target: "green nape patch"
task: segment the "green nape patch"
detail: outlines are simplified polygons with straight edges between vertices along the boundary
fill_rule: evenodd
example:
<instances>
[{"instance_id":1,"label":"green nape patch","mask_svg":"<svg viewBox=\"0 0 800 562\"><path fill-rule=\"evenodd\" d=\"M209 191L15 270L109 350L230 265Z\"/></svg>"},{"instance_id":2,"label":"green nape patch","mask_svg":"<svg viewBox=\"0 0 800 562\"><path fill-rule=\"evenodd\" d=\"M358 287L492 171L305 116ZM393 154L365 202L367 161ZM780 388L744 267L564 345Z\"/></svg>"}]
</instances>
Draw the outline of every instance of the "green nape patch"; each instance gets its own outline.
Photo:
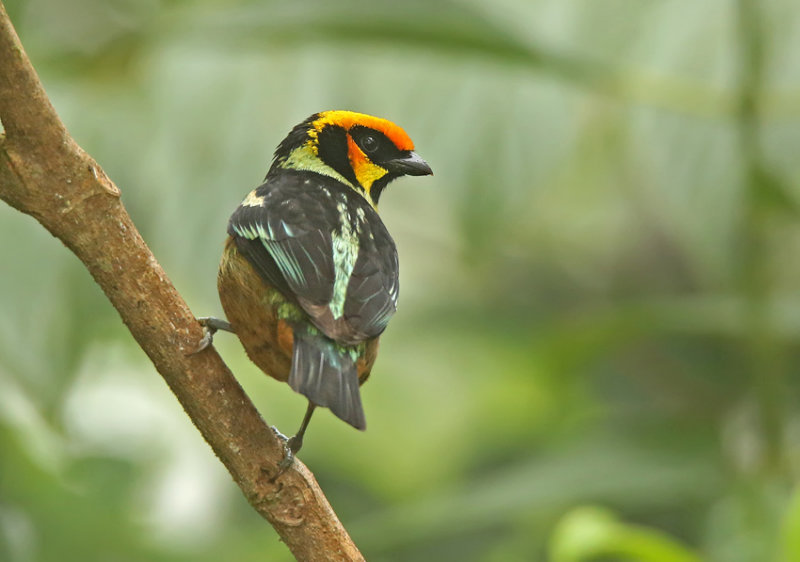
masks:
<instances>
[{"instance_id":1,"label":"green nape patch","mask_svg":"<svg viewBox=\"0 0 800 562\"><path fill-rule=\"evenodd\" d=\"M293 323L305 322L305 328L310 334L324 336L319 329L310 323L307 315L300 306L288 300L277 290L272 290L265 295L263 301L269 306L276 308L277 312L279 318L288 322ZM363 356L366 349L366 342L362 342L356 345L342 345L332 341L333 347L340 353L349 355L354 362Z\"/></svg>"},{"instance_id":2,"label":"green nape patch","mask_svg":"<svg viewBox=\"0 0 800 562\"><path fill-rule=\"evenodd\" d=\"M305 312L296 304L288 300L277 290L271 290L263 297L263 301L269 306L275 308L280 319L290 322L298 322L304 320L306 316Z\"/></svg>"}]
</instances>

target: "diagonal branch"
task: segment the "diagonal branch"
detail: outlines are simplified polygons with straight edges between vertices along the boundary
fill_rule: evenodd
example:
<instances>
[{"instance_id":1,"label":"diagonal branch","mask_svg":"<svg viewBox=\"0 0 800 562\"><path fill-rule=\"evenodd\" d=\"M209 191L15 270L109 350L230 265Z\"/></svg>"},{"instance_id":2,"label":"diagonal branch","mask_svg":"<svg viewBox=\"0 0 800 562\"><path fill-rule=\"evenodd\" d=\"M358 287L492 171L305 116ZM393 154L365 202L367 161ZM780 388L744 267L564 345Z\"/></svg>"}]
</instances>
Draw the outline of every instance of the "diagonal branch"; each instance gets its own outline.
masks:
<instances>
[{"instance_id":1,"label":"diagonal branch","mask_svg":"<svg viewBox=\"0 0 800 562\"><path fill-rule=\"evenodd\" d=\"M300 462L273 485L269 481L283 455L283 448L213 348L187 357L186 351L195 348L203 335L197 321L146 245L120 201L120 192L96 162L73 141L53 108L21 44L3 6L0 1L0 118L6 135L0 135L0 199L24 213L33 216L81 260L120 315L128 329L155 366L212 449L227 468L251 505L270 522L296 557L301 560L364 560L334 513L312 474Z\"/></svg>"}]
</instances>

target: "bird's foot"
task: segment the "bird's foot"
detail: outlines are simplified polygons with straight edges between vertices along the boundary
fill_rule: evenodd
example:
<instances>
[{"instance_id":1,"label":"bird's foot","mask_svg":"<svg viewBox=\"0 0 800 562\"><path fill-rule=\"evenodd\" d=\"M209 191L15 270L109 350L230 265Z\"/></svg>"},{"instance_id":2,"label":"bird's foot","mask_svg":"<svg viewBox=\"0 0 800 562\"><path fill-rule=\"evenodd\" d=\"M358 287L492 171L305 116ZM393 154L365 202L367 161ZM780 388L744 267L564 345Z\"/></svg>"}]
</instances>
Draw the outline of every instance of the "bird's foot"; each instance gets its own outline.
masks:
<instances>
[{"instance_id":1,"label":"bird's foot","mask_svg":"<svg viewBox=\"0 0 800 562\"><path fill-rule=\"evenodd\" d=\"M302 447L303 439L301 435L296 435L288 439L273 426L272 429L276 436L283 441L284 449L284 457L278 465L278 469L276 474L269 480L273 483L294 464L296 454L300 449Z\"/></svg>"},{"instance_id":2,"label":"bird's foot","mask_svg":"<svg viewBox=\"0 0 800 562\"><path fill-rule=\"evenodd\" d=\"M284 457L278 465L277 473L269 481L273 483L287 470L292 466L296 455L302 447L304 435L311 417L316 406L313 402L309 401L307 410L298 432L292 437L288 439L273 426L272 429L276 436L283 441L284 449Z\"/></svg>"},{"instance_id":3,"label":"bird's foot","mask_svg":"<svg viewBox=\"0 0 800 562\"><path fill-rule=\"evenodd\" d=\"M187 355L194 355L208 348L213 342L213 335L219 330L235 333L230 323L224 320L213 317L201 317L197 319L199 323L203 328L204 334L197 347L193 350L187 353Z\"/></svg>"},{"instance_id":4,"label":"bird's foot","mask_svg":"<svg viewBox=\"0 0 800 562\"><path fill-rule=\"evenodd\" d=\"M270 426L270 428L277 438L281 440L284 444L288 442L289 438L278 430L276 426Z\"/></svg>"}]
</instances>

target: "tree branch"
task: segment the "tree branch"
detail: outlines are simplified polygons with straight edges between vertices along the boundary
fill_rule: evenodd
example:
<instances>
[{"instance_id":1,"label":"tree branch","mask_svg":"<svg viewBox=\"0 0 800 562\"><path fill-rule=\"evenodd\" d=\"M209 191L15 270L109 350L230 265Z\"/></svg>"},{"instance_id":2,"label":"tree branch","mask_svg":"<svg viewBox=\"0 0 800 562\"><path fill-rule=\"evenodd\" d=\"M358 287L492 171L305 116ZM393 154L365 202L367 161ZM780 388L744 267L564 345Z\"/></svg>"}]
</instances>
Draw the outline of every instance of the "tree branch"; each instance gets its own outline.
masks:
<instances>
[{"instance_id":1,"label":"tree branch","mask_svg":"<svg viewBox=\"0 0 800 562\"><path fill-rule=\"evenodd\" d=\"M257 512L269 521L298 560L363 560L309 470L299 462L273 485L269 481L283 455L283 448L213 348L187 357L186 352L196 347L202 336L201 327L146 245L120 201L120 192L94 160L73 141L53 108L21 44L3 6L0 1L0 119L6 134L0 137L0 199L24 213L31 215L78 256L111 302L134 337L156 367L194 423Z\"/></svg>"}]
</instances>

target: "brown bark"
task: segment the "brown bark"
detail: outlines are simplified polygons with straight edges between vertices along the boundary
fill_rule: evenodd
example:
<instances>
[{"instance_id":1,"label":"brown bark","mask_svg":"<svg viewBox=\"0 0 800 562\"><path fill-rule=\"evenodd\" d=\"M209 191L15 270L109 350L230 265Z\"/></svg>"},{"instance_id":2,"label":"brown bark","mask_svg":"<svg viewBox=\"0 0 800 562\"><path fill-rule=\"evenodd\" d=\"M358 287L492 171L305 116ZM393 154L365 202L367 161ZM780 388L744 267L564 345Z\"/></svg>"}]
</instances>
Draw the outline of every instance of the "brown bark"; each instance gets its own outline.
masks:
<instances>
[{"instance_id":1,"label":"brown bark","mask_svg":"<svg viewBox=\"0 0 800 562\"><path fill-rule=\"evenodd\" d=\"M31 215L79 257L120 315L128 329L161 374L189 416L256 511L269 521L298 560L363 560L309 470L299 462L273 484L269 481L284 453L281 445L212 347L194 356L186 353L196 347L202 336L199 324L142 239L121 202L119 190L93 159L72 140L51 104L0 2L0 119L6 134L0 137L0 199L24 213Z\"/></svg>"}]
</instances>

